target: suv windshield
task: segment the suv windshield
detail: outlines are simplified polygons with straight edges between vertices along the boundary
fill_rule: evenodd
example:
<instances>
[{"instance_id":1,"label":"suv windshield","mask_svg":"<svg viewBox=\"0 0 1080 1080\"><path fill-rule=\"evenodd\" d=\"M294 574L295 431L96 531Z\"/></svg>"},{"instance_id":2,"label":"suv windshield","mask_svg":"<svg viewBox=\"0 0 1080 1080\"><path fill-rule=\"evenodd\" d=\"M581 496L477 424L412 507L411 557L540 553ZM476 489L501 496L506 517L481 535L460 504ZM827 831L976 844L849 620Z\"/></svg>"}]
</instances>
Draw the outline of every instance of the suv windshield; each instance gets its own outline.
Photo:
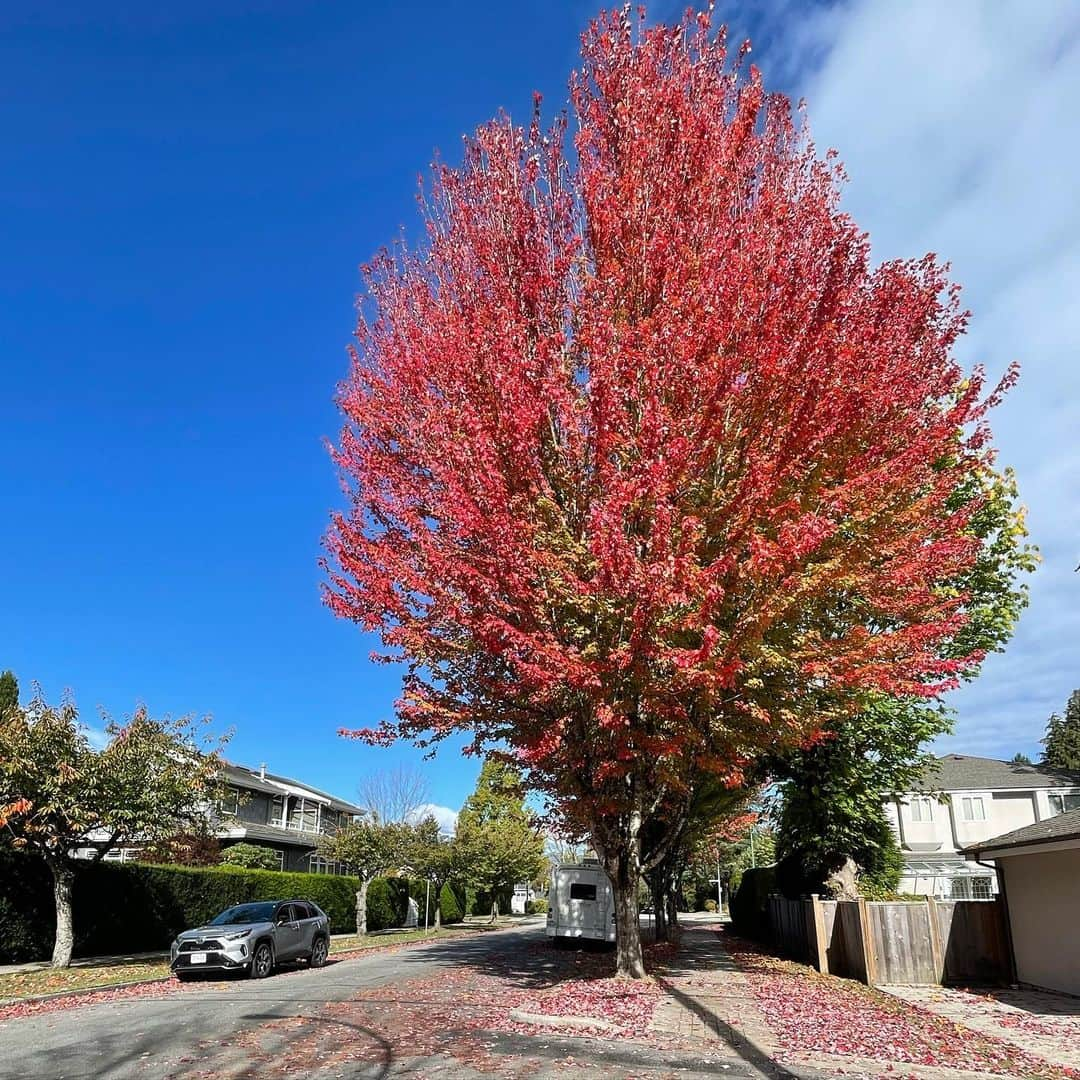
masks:
<instances>
[{"instance_id":1,"label":"suv windshield","mask_svg":"<svg viewBox=\"0 0 1080 1080\"><path fill-rule=\"evenodd\" d=\"M276 904L271 902L244 904L232 907L224 911L214 918L208 925L215 926L235 925L259 922L272 922Z\"/></svg>"}]
</instances>

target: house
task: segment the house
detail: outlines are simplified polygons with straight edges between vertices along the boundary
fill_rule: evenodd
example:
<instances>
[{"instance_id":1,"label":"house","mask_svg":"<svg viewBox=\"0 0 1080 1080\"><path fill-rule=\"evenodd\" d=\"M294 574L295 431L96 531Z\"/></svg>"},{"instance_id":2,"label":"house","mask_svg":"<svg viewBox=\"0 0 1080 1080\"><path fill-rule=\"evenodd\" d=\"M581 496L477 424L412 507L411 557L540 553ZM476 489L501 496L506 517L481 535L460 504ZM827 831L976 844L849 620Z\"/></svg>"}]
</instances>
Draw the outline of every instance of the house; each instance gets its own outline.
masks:
<instances>
[{"instance_id":1,"label":"house","mask_svg":"<svg viewBox=\"0 0 1080 1080\"><path fill-rule=\"evenodd\" d=\"M949 753L935 760L924 776L922 790L898 795L886 803L886 813L898 837L904 863L899 891L948 899L983 899L996 895L998 888L993 866L979 865L964 850L992 837L1045 821L1080 808L1080 774L1034 765Z\"/></svg>"},{"instance_id":2,"label":"house","mask_svg":"<svg viewBox=\"0 0 1080 1080\"><path fill-rule=\"evenodd\" d=\"M1080 908L1080 809L1076 809L970 845L965 852L970 858L995 863L1005 899L1017 978L1021 984L1080 996L1080 922L1076 919Z\"/></svg>"},{"instance_id":3,"label":"house","mask_svg":"<svg viewBox=\"0 0 1080 1080\"><path fill-rule=\"evenodd\" d=\"M267 772L264 765L257 771L226 763L222 778L226 784L226 796L219 808L219 823L216 833L223 848L239 842L246 842L271 848L277 853L283 870L319 873L345 873L343 868L319 855L316 849L320 839L364 814L363 808L295 780Z\"/></svg>"},{"instance_id":4,"label":"house","mask_svg":"<svg viewBox=\"0 0 1080 1080\"><path fill-rule=\"evenodd\" d=\"M364 814L363 808L293 779L267 772L265 764L257 771L226 762L220 778L225 783L225 795L215 809L216 824L215 833L223 849L242 841L273 849L283 870L334 874L347 872L340 865L321 856L317 850L320 839ZM140 849L136 846L112 849L104 858L110 861L128 861L138 857Z\"/></svg>"}]
</instances>

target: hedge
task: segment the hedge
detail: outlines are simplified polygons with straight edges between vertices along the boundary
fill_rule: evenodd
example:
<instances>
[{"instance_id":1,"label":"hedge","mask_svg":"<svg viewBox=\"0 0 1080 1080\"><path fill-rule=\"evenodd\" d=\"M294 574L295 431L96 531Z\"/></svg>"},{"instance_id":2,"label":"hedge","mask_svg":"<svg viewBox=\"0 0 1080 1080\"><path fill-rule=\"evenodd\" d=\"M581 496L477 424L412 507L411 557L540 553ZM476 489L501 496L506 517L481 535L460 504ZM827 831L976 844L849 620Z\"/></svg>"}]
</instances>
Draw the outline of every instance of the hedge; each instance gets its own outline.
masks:
<instances>
[{"instance_id":1,"label":"hedge","mask_svg":"<svg viewBox=\"0 0 1080 1080\"><path fill-rule=\"evenodd\" d=\"M743 936L760 940L767 940L770 932L768 909L768 897L777 891L775 866L765 866L745 870L738 888L732 897L730 905L732 921L735 930Z\"/></svg>"},{"instance_id":2,"label":"hedge","mask_svg":"<svg viewBox=\"0 0 1080 1080\"><path fill-rule=\"evenodd\" d=\"M99 863L82 867L76 876L74 894L75 956L91 956L165 949L179 931L204 924L228 906L241 902L293 897L312 900L329 915L332 932L347 932L355 928L355 893L359 883L352 877L271 871L255 871L223 866L209 868ZM55 927L51 877L40 860L0 850L0 879L5 883L0 898L0 964L48 958L51 952Z\"/></svg>"},{"instance_id":3,"label":"hedge","mask_svg":"<svg viewBox=\"0 0 1080 1080\"><path fill-rule=\"evenodd\" d=\"M129 863L99 863L84 865L76 875L74 892L75 956L95 956L165 949L179 931L204 924L233 903L292 897L312 900L328 914L333 934L355 930L355 895L360 883L354 877L246 869L224 865L197 868ZM0 963L14 963L45 959L51 954L55 925L51 875L42 861L0 847ZM428 884L422 879L376 878L369 885L367 899L368 930L374 931L402 926L406 920L410 895L418 902L420 927L424 925L423 905ZM442 923L461 922L465 898L448 884L442 890ZM433 896L428 924L434 921Z\"/></svg>"}]
</instances>

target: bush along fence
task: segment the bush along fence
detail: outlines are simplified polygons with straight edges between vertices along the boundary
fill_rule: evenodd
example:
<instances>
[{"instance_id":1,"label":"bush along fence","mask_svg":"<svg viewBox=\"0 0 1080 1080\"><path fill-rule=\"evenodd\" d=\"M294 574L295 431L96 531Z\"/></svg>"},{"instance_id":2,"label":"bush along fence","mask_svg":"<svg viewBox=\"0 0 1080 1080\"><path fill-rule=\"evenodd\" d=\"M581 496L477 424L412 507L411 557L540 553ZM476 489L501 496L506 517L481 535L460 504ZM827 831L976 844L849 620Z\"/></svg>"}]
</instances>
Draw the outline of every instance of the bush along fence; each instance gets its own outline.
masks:
<instances>
[{"instance_id":1,"label":"bush along fence","mask_svg":"<svg viewBox=\"0 0 1080 1080\"><path fill-rule=\"evenodd\" d=\"M205 868L101 863L84 867L76 877L74 897L76 957L164 950L179 931L204 924L222 910L236 903L293 897L311 900L327 912L334 934L355 930L355 898L359 883L354 877L241 869L224 866ZM43 863L25 856L0 852L0 964L46 959L51 952L55 925L51 879ZM410 896L418 902L420 927L424 925L425 881L402 878L377 878L370 884L368 896L368 926L370 931L402 926L406 921ZM442 919L445 924L462 921L464 898L448 885L442 892ZM433 898L428 921L433 921Z\"/></svg>"},{"instance_id":2,"label":"bush along fence","mask_svg":"<svg viewBox=\"0 0 1080 1080\"><path fill-rule=\"evenodd\" d=\"M1003 899L940 901L928 896L924 902L829 901L814 897L804 900L791 900L772 894L766 903L768 938L778 951L817 968L821 972L853 978L870 985L903 984L992 983L1014 982Z\"/></svg>"}]
</instances>

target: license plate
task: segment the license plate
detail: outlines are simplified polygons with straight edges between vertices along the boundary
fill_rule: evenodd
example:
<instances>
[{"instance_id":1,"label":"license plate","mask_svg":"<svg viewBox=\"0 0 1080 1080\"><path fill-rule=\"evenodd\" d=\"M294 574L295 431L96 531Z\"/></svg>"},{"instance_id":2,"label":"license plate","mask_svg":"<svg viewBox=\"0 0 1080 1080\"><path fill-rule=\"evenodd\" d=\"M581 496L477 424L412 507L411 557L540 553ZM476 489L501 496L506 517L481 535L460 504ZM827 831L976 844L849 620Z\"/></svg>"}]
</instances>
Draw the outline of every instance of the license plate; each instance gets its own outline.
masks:
<instances>
[{"instance_id":1,"label":"license plate","mask_svg":"<svg viewBox=\"0 0 1080 1080\"><path fill-rule=\"evenodd\" d=\"M207 952L191 952L189 959L190 964L203 964L207 962Z\"/></svg>"}]
</instances>

